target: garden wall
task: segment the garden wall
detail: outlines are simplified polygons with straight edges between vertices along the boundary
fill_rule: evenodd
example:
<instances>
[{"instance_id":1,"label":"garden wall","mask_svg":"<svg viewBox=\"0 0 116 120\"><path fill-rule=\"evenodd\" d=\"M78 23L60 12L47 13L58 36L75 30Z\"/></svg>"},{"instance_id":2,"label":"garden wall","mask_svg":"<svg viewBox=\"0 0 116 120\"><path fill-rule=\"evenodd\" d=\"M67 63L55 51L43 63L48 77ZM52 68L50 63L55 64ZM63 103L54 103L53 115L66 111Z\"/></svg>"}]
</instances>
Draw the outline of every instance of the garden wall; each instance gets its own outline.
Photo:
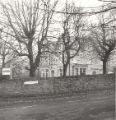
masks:
<instances>
[{"instance_id":1,"label":"garden wall","mask_svg":"<svg viewBox=\"0 0 116 120\"><path fill-rule=\"evenodd\" d=\"M74 77L58 78L54 78L40 79L38 80L38 84L30 85L24 85L24 81L27 79L20 79L8 80L4 80L0 81L0 95L7 94L31 94L48 93L59 93L72 92L85 91L89 90L104 89L115 88L115 76L114 74L111 74L107 75L91 75Z\"/></svg>"}]
</instances>

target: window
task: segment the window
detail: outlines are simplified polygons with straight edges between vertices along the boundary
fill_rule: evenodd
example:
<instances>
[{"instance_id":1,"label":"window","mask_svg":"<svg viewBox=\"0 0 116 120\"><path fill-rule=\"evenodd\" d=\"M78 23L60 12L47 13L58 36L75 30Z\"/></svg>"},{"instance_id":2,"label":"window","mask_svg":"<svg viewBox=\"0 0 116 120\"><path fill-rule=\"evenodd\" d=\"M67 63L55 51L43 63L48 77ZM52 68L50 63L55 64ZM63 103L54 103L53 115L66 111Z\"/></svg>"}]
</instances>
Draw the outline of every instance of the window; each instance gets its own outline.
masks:
<instances>
[{"instance_id":1,"label":"window","mask_svg":"<svg viewBox=\"0 0 116 120\"><path fill-rule=\"evenodd\" d=\"M76 68L76 75L78 75L78 68Z\"/></svg>"},{"instance_id":2,"label":"window","mask_svg":"<svg viewBox=\"0 0 116 120\"><path fill-rule=\"evenodd\" d=\"M80 75L85 75L86 73L86 68L80 68Z\"/></svg>"},{"instance_id":3,"label":"window","mask_svg":"<svg viewBox=\"0 0 116 120\"><path fill-rule=\"evenodd\" d=\"M38 71L39 77L42 77L42 75L41 71Z\"/></svg>"},{"instance_id":4,"label":"window","mask_svg":"<svg viewBox=\"0 0 116 120\"><path fill-rule=\"evenodd\" d=\"M62 69L59 69L60 73L60 76L63 76L63 72Z\"/></svg>"},{"instance_id":5,"label":"window","mask_svg":"<svg viewBox=\"0 0 116 120\"><path fill-rule=\"evenodd\" d=\"M43 71L42 76L43 77L45 77L45 73Z\"/></svg>"},{"instance_id":6,"label":"window","mask_svg":"<svg viewBox=\"0 0 116 120\"><path fill-rule=\"evenodd\" d=\"M86 68L83 68L83 72L85 76L86 73Z\"/></svg>"},{"instance_id":7,"label":"window","mask_svg":"<svg viewBox=\"0 0 116 120\"><path fill-rule=\"evenodd\" d=\"M51 77L54 77L54 70L52 70L51 73Z\"/></svg>"},{"instance_id":8,"label":"window","mask_svg":"<svg viewBox=\"0 0 116 120\"><path fill-rule=\"evenodd\" d=\"M74 75L74 66L72 66L72 75Z\"/></svg>"},{"instance_id":9,"label":"window","mask_svg":"<svg viewBox=\"0 0 116 120\"><path fill-rule=\"evenodd\" d=\"M46 79L48 76L48 69L46 69Z\"/></svg>"},{"instance_id":10,"label":"window","mask_svg":"<svg viewBox=\"0 0 116 120\"><path fill-rule=\"evenodd\" d=\"M93 71L93 75L96 75L96 71Z\"/></svg>"}]
</instances>

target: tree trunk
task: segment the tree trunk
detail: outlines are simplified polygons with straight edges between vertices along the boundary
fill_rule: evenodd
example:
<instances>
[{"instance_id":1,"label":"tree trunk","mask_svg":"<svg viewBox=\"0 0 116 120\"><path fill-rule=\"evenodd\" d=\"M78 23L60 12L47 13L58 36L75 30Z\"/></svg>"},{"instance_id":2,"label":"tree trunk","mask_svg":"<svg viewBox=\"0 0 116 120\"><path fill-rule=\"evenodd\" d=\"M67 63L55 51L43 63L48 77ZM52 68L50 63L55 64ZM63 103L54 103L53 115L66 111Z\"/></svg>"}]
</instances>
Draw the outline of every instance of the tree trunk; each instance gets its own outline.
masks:
<instances>
[{"instance_id":1,"label":"tree trunk","mask_svg":"<svg viewBox=\"0 0 116 120\"><path fill-rule=\"evenodd\" d=\"M30 70L29 73L30 71L29 76L31 77L35 77L36 74L35 73L37 68L38 68L40 61L40 56L38 55L35 60L35 61L34 63L32 58L28 59L30 60Z\"/></svg>"},{"instance_id":2,"label":"tree trunk","mask_svg":"<svg viewBox=\"0 0 116 120\"><path fill-rule=\"evenodd\" d=\"M30 68L29 75L31 77L35 77L35 72L36 70L34 66L32 64Z\"/></svg>"},{"instance_id":3,"label":"tree trunk","mask_svg":"<svg viewBox=\"0 0 116 120\"><path fill-rule=\"evenodd\" d=\"M64 58L65 60L64 53L62 58L63 64L63 77L66 77L68 65L70 61L68 57L66 62L65 62Z\"/></svg>"},{"instance_id":4,"label":"tree trunk","mask_svg":"<svg viewBox=\"0 0 116 120\"><path fill-rule=\"evenodd\" d=\"M107 74L107 61L105 59L103 62L103 74Z\"/></svg>"},{"instance_id":5,"label":"tree trunk","mask_svg":"<svg viewBox=\"0 0 116 120\"><path fill-rule=\"evenodd\" d=\"M30 68L29 71L30 69L29 73L30 78L31 77L35 77L35 74L36 70L40 63L40 61L41 55L40 57L41 53L42 52L38 52L38 53L35 59L35 62L34 62L32 54L28 57L29 59Z\"/></svg>"},{"instance_id":6,"label":"tree trunk","mask_svg":"<svg viewBox=\"0 0 116 120\"><path fill-rule=\"evenodd\" d=\"M2 63L2 68L6 67L5 66L5 58L3 56Z\"/></svg>"},{"instance_id":7,"label":"tree trunk","mask_svg":"<svg viewBox=\"0 0 116 120\"><path fill-rule=\"evenodd\" d=\"M66 77L68 65L68 63L64 64L63 65L63 77Z\"/></svg>"},{"instance_id":8,"label":"tree trunk","mask_svg":"<svg viewBox=\"0 0 116 120\"><path fill-rule=\"evenodd\" d=\"M64 63L63 66L63 77L66 77L66 68Z\"/></svg>"},{"instance_id":9,"label":"tree trunk","mask_svg":"<svg viewBox=\"0 0 116 120\"><path fill-rule=\"evenodd\" d=\"M36 70L34 65L32 56L30 57L29 58L29 65L30 63L29 76L31 77L35 77L35 72Z\"/></svg>"}]
</instances>

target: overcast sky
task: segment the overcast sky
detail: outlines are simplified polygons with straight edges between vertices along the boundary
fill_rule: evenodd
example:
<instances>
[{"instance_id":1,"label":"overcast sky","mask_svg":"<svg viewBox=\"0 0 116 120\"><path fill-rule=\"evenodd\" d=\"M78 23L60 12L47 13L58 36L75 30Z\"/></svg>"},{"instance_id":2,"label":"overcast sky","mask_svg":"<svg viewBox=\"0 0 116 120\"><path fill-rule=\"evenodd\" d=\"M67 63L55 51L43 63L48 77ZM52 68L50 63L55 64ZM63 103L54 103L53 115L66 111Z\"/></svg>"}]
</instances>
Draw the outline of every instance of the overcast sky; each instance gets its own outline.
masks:
<instances>
[{"instance_id":1,"label":"overcast sky","mask_svg":"<svg viewBox=\"0 0 116 120\"><path fill-rule=\"evenodd\" d=\"M78 5L84 7L96 7L102 5L102 2L101 2L97 0L66 0L70 2L75 2L77 6Z\"/></svg>"},{"instance_id":2,"label":"overcast sky","mask_svg":"<svg viewBox=\"0 0 116 120\"><path fill-rule=\"evenodd\" d=\"M74 2L75 2L77 6L86 7L96 7L102 5L102 4L103 3L98 0L67 0L69 3ZM63 5L64 4L66 0L59 0L59 2ZM17 1L15 0L0 0L1 1ZM20 1L22 0L18 0ZM53 0L53 1L54 1L55 0Z\"/></svg>"}]
</instances>

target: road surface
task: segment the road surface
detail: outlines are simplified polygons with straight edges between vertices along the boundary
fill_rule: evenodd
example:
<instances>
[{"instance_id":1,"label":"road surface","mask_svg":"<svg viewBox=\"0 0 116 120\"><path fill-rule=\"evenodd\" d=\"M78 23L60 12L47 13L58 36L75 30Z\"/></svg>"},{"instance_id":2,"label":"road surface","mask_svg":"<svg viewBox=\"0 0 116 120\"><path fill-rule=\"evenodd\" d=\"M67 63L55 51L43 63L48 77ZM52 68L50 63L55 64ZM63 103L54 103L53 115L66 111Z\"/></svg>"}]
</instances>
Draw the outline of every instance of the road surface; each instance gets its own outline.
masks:
<instances>
[{"instance_id":1,"label":"road surface","mask_svg":"<svg viewBox=\"0 0 116 120\"><path fill-rule=\"evenodd\" d=\"M6 107L1 107L0 110L0 120L115 120L115 101L114 97L107 97L103 98L102 97L98 98L93 98L85 100L76 100L78 99L69 100L58 102L57 101L55 102L37 103L23 104L22 103L17 105Z\"/></svg>"}]
</instances>

